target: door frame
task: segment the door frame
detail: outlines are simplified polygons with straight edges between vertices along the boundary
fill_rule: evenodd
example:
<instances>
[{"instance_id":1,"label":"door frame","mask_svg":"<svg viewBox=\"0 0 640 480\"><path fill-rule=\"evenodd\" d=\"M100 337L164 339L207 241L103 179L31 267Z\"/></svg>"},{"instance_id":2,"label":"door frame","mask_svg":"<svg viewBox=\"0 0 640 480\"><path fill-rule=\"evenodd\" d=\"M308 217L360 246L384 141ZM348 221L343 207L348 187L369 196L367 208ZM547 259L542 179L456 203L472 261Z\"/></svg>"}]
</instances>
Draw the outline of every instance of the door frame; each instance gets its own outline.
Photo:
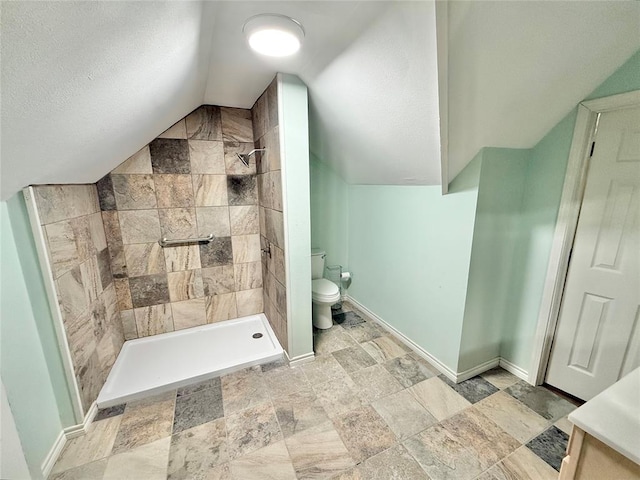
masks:
<instances>
[{"instance_id":1,"label":"door frame","mask_svg":"<svg viewBox=\"0 0 640 480\"><path fill-rule=\"evenodd\" d=\"M600 114L619 109L640 106L640 90L581 102L578 106L578 110L556 224L551 247L547 272L541 300L533 348L531 364L528 376L528 382L533 385L538 385L544 382L553 339L555 335L569 264L570 255L573 245L585 187L592 142L597 131L597 124Z\"/></svg>"}]
</instances>

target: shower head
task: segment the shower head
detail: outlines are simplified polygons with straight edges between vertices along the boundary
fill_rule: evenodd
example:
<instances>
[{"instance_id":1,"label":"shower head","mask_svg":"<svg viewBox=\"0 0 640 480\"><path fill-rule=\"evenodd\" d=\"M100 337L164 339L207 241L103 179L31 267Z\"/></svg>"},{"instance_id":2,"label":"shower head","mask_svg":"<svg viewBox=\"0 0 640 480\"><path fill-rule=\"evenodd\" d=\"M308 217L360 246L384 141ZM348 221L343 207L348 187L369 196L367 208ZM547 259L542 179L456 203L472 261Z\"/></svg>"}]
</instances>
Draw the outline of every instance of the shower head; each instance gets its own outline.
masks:
<instances>
[{"instance_id":1,"label":"shower head","mask_svg":"<svg viewBox=\"0 0 640 480\"><path fill-rule=\"evenodd\" d=\"M261 149L254 149L248 153L246 154L236 153L237 158L247 167L249 167L249 160L252 155L253 155L257 152L265 151L266 149L267 148L263 148Z\"/></svg>"}]
</instances>

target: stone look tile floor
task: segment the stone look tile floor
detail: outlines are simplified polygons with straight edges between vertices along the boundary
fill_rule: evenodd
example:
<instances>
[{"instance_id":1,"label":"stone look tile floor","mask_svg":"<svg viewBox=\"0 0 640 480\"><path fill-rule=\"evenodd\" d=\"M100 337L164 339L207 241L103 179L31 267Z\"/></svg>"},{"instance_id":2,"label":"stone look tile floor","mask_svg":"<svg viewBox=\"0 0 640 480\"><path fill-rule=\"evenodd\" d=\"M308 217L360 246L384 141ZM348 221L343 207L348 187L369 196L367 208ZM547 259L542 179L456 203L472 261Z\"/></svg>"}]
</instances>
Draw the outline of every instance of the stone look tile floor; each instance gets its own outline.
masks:
<instances>
[{"instance_id":1,"label":"stone look tile floor","mask_svg":"<svg viewBox=\"0 0 640 480\"><path fill-rule=\"evenodd\" d=\"M571 425L565 418L576 406L544 388L532 387L499 367L462 383L454 384L374 322L346 304L334 317L334 328L314 334L316 361L292 368L282 362L255 367L147 399L100 411L85 436L70 440L54 468L51 480L158 479L268 480L307 479L375 480L450 479L460 480L537 479L556 479Z\"/></svg>"}]
</instances>

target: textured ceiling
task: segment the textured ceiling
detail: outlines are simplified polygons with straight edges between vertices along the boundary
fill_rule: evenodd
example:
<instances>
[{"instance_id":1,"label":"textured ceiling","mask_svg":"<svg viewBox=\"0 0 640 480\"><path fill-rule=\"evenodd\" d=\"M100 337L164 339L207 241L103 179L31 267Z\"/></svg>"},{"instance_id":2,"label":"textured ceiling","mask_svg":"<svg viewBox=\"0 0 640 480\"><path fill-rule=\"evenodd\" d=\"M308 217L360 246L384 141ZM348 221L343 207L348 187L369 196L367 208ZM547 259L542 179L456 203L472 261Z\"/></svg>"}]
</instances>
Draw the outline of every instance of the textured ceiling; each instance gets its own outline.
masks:
<instances>
[{"instance_id":1,"label":"textured ceiling","mask_svg":"<svg viewBox=\"0 0 640 480\"><path fill-rule=\"evenodd\" d=\"M250 107L277 71L298 74L310 88L311 151L352 183L391 184L439 184L440 176L435 18L433 2L383 2L362 0L350 2L286 1L124 2L1 2L1 196L4 200L27 184L94 182L181 117L203 103ZM448 96L449 178L453 178L483 146L531 147L567 112L639 48L640 2L448 2ZM242 23L251 15L264 12L283 13L299 19L307 29L303 50L291 59L264 59L250 52L241 33Z\"/></svg>"}]
</instances>

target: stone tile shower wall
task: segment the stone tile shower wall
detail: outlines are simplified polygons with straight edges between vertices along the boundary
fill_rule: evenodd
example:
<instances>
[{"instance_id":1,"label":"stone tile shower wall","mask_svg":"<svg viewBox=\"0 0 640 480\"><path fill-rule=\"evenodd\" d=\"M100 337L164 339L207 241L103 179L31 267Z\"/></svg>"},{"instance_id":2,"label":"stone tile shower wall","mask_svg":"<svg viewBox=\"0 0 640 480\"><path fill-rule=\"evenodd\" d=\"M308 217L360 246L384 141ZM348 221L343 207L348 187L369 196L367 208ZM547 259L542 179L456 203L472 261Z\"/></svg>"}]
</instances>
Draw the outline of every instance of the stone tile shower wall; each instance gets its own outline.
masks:
<instances>
[{"instance_id":1,"label":"stone tile shower wall","mask_svg":"<svg viewBox=\"0 0 640 480\"><path fill-rule=\"evenodd\" d=\"M95 185L34 186L35 197L45 239L46 246L76 378L79 386L83 406L85 413L97 397L124 342L124 334L118 313L115 287L113 281L104 229Z\"/></svg>"},{"instance_id":2,"label":"stone tile shower wall","mask_svg":"<svg viewBox=\"0 0 640 480\"><path fill-rule=\"evenodd\" d=\"M256 148L266 148L266 151L259 155L257 161L258 195L260 211L260 240L262 248L270 248L271 256L263 256L262 271L264 282L263 296L264 300L264 311L283 348L288 351L286 283L284 252L283 204L278 111L277 79L274 80L252 107L253 129Z\"/></svg>"},{"instance_id":3,"label":"stone tile shower wall","mask_svg":"<svg viewBox=\"0 0 640 480\"><path fill-rule=\"evenodd\" d=\"M258 196L255 157L247 168L236 158L236 153L248 153L253 147L252 118L249 110L211 106L202 106L170 128L98 182L98 193L107 239L116 292L126 339L138 338L263 312L262 274L260 259ZM211 243L160 247L159 238L178 239L206 236L212 233L216 236Z\"/></svg>"}]
</instances>

